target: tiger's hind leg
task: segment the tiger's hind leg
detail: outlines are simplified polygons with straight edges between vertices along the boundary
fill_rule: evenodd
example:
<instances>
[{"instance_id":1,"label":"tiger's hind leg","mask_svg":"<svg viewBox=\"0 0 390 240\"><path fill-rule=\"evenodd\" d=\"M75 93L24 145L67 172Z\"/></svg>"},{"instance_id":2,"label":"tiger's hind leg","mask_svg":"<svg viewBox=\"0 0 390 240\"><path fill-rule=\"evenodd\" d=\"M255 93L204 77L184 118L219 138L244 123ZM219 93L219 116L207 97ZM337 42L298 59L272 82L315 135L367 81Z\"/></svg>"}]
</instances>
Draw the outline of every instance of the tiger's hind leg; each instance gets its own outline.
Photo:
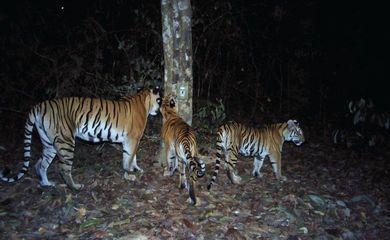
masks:
<instances>
[{"instance_id":1,"label":"tiger's hind leg","mask_svg":"<svg viewBox=\"0 0 390 240\"><path fill-rule=\"evenodd\" d=\"M236 166L238 158L238 152L236 148L232 148L226 155L225 162L225 167L227 171L227 175L230 180L233 184L240 184L241 182L241 177L236 174Z\"/></svg>"},{"instance_id":2,"label":"tiger's hind leg","mask_svg":"<svg viewBox=\"0 0 390 240\"><path fill-rule=\"evenodd\" d=\"M125 176L124 174L125 179L130 179L128 173L131 172L143 172L143 170L139 167L137 163L136 152L138 148L139 140L135 139L128 139L122 143L123 147L123 158L122 162L123 168L125 171Z\"/></svg>"},{"instance_id":3,"label":"tiger's hind leg","mask_svg":"<svg viewBox=\"0 0 390 240\"><path fill-rule=\"evenodd\" d=\"M254 164L252 174L253 177L257 177L261 178L262 177L262 173L260 173L260 171L262 167L264 159L263 157L259 156L255 156L253 166Z\"/></svg>"},{"instance_id":4,"label":"tiger's hind leg","mask_svg":"<svg viewBox=\"0 0 390 240\"><path fill-rule=\"evenodd\" d=\"M47 145L43 147L42 155L38 161L35 165L35 169L38 176L40 180L40 185L43 187L48 187L55 186L55 184L49 181L47 175L47 170L52 161L56 155L56 151L54 147L51 145Z\"/></svg>"},{"instance_id":5,"label":"tiger's hind leg","mask_svg":"<svg viewBox=\"0 0 390 240\"><path fill-rule=\"evenodd\" d=\"M164 157L165 165L163 165L164 171L163 176L173 176L178 166L178 160L176 156L175 147L167 142L166 143L164 142L162 146L163 146L164 152Z\"/></svg>"},{"instance_id":6,"label":"tiger's hind leg","mask_svg":"<svg viewBox=\"0 0 390 240\"><path fill-rule=\"evenodd\" d=\"M75 144L75 142L74 138L68 138L66 142L66 140L61 140L58 138L56 138L55 143L55 148L57 149L57 153L59 158L59 167L61 175L63 178L66 184L71 188L75 190L79 190L83 188L83 184L79 184L74 182L71 172L73 163Z\"/></svg>"},{"instance_id":7,"label":"tiger's hind leg","mask_svg":"<svg viewBox=\"0 0 390 240\"><path fill-rule=\"evenodd\" d=\"M175 151L174 147L173 147L169 149L167 156L167 166L169 173L170 176L173 176L176 171L177 171L178 167L178 160Z\"/></svg>"}]
</instances>

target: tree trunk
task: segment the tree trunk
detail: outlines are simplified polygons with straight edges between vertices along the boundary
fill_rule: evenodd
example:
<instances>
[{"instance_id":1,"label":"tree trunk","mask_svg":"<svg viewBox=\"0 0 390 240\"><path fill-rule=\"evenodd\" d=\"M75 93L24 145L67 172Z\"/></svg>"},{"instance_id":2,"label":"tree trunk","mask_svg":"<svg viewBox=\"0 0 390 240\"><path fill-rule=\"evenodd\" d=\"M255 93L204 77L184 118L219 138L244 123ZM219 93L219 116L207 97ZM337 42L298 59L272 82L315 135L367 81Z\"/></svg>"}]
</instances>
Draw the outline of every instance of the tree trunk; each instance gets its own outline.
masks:
<instances>
[{"instance_id":1,"label":"tree trunk","mask_svg":"<svg viewBox=\"0 0 390 240\"><path fill-rule=\"evenodd\" d=\"M192 125L192 106L193 84L192 61L192 39L191 22L192 14L190 0L161 0L162 26L162 32L164 52L164 60L165 64L164 69L164 85L165 93L174 93L177 97L178 110L180 115L188 124Z\"/></svg>"}]
</instances>

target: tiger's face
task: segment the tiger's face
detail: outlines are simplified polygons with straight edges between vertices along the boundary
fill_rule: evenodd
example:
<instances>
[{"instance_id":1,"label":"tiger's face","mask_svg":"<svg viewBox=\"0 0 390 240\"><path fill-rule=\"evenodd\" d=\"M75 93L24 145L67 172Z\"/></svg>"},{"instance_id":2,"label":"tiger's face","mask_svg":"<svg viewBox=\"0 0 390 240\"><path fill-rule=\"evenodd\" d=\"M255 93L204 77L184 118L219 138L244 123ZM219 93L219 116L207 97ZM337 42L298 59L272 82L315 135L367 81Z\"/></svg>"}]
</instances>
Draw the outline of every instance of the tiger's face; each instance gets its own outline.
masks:
<instances>
[{"instance_id":1,"label":"tiger's face","mask_svg":"<svg viewBox=\"0 0 390 240\"><path fill-rule=\"evenodd\" d=\"M297 146L300 146L305 140L303 132L299 125L299 123L295 120L288 120L287 125L288 125L287 127L288 131L284 134L285 136L285 140L294 142Z\"/></svg>"},{"instance_id":2,"label":"tiger's face","mask_svg":"<svg viewBox=\"0 0 390 240\"><path fill-rule=\"evenodd\" d=\"M363 124L364 123L368 120L369 114L373 111L374 107L375 107L373 102L372 99L367 99L361 98L358 100L353 100L349 101L348 105L349 113L347 115L352 115L353 121L353 125Z\"/></svg>"},{"instance_id":3,"label":"tiger's face","mask_svg":"<svg viewBox=\"0 0 390 240\"><path fill-rule=\"evenodd\" d=\"M159 87L155 87L155 88L150 90L150 95L151 99L150 102L151 106L149 109L149 115L150 115L154 116L158 114L159 110L160 107L162 103L161 92L160 88Z\"/></svg>"},{"instance_id":4,"label":"tiger's face","mask_svg":"<svg viewBox=\"0 0 390 240\"><path fill-rule=\"evenodd\" d=\"M161 107L160 110L163 116L163 117L170 114L171 113L177 113L177 108L176 99L175 95L171 94L167 94L162 101Z\"/></svg>"}]
</instances>

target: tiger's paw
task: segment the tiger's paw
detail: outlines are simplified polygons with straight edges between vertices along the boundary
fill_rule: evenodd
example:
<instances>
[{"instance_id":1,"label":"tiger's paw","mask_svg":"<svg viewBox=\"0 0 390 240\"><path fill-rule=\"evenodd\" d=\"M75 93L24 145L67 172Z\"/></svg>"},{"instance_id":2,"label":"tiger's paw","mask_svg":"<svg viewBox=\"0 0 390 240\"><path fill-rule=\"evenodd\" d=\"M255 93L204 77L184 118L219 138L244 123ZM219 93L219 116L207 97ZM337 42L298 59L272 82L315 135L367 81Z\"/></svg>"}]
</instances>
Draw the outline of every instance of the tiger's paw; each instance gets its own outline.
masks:
<instances>
[{"instance_id":1,"label":"tiger's paw","mask_svg":"<svg viewBox=\"0 0 390 240\"><path fill-rule=\"evenodd\" d=\"M258 178L262 178L263 176L263 174L259 172L253 172L252 175L253 177Z\"/></svg>"},{"instance_id":2,"label":"tiger's paw","mask_svg":"<svg viewBox=\"0 0 390 240\"><path fill-rule=\"evenodd\" d=\"M56 188L57 187L54 183L50 182L50 184L43 185L41 182L39 186L43 189L47 190ZM62 184L64 185L65 188L66 186L66 184Z\"/></svg>"},{"instance_id":3,"label":"tiger's paw","mask_svg":"<svg viewBox=\"0 0 390 240\"><path fill-rule=\"evenodd\" d=\"M232 180L233 184L241 184L241 182L242 178L239 176L233 174L232 176Z\"/></svg>"},{"instance_id":4,"label":"tiger's paw","mask_svg":"<svg viewBox=\"0 0 390 240\"><path fill-rule=\"evenodd\" d=\"M137 173L142 173L145 171L143 169L137 166L135 166L132 168L132 172Z\"/></svg>"},{"instance_id":5,"label":"tiger's paw","mask_svg":"<svg viewBox=\"0 0 390 240\"><path fill-rule=\"evenodd\" d=\"M188 187L187 181L184 181L179 184L179 189L187 189Z\"/></svg>"},{"instance_id":6,"label":"tiger's paw","mask_svg":"<svg viewBox=\"0 0 390 240\"><path fill-rule=\"evenodd\" d=\"M163 176L171 176L171 175L170 171L166 168L164 168Z\"/></svg>"},{"instance_id":7,"label":"tiger's paw","mask_svg":"<svg viewBox=\"0 0 390 240\"><path fill-rule=\"evenodd\" d=\"M281 175L276 178L280 181L287 181L287 177Z\"/></svg>"},{"instance_id":8,"label":"tiger's paw","mask_svg":"<svg viewBox=\"0 0 390 240\"><path fill-rule=\"evenodd\" d=\"M53 188L57 185L53 182L47 181L41 181L40 184L41 187L44 188Z\"/></svg>"},{"instance_id":9,"label":"tiger's paw","mask_svg":"<svg viewBox=\"0 0 390 240\"><path fill-rule=\"evenodd\" d=\"M82 184L73 184L72 189L76 190L76 191L80 190L84 188L84 185Z\"/></svg>"},{"instance_id":10,"label":"tiger's paw","mask_svg":"<svg viewBox=\"0 0 390 240\"><path fill-rule=\"evenodd\" d=\"M191 205L196 206L200 205L200 202L198 198L192 199L190 196L186 201L187 203Z\"/></svg>"},{"instance_id":11,"label":"tiger's paw","mask_svg":"<svg viewBox=\"0 0 390 240\"><path fill-rule=\"evenodd\" d=\"M124 179L131 181L135 181L136 180L136 176L134 174L130 174L127 172L125 172L124 175Z\"/></svg>"}]
</instances>

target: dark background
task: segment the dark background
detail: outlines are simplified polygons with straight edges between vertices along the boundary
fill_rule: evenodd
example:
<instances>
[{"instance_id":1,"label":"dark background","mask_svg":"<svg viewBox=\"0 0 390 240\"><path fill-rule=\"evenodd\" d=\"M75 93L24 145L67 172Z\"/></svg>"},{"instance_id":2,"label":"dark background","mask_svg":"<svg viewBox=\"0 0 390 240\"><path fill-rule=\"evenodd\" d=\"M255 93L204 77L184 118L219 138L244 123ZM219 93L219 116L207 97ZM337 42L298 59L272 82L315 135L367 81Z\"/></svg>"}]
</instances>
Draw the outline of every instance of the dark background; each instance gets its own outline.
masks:
<instances>
[{"instance_id":1,"label":"dark background","mask_svg":"<svg viewBox=\"0 0 390 240\"><path fill-rule=\"evenodd\" d=\"M372 97L378 110L389 110L387 83L389 79L388 68L388 9L374 1L278 0L192 0L193 13L194 121L200 158L206 162L207 175L199 181L196 193L201 206L193 207L186 202L188 195L177 187L178 176L164 177L159 163L161 118L149 121L137 155L139 165L146 171L136 175L136 181L123 180L121 147L114 149L112 144L93 144L77 140L72 173L76 181L84 184L85 189L77 192L64 187L55 162L49 167L48 174L57 187L48 189L40 187L33 165L41 153L38 135L33 138L30 174L17 184L0 184L0 239L110 239L115 238L184 239L388 239L390 232L389 210L390 172L388 131L365 123L352 127L351 115L346 117L348 100ZM163 69L160 0L82 0L76 1L38 0L0 0L0 170L10 170L10 176L22 169L24 124L26 114L33 105L42 100L65 96L97 96L116 98L125 94L133 94L138 86L161 83ZM206 188L212 175L215 159L215 129L225 117L256 126L266 123L298 119L307 140L299 148L292 143L283 143L282 172L289 180L282 182L276 180L268 159L262 168L263 179L252 179L253 158L239 158L237 169L245 183L241 185L232 185L222 170L218 182L209 193ZM333 144L332 133L338 133L339 143ZM376 137L377 145L367 146L371 137Z\"/></svg>"},{"instance_id":2,"label":"dark background","mask_svg":"<svg viewBox=\"0 0 390 240\"><path fill-rule=\"evenodd\" d=\"M385 8L377 4L355 1L318 1L310 0L288 1L261 0L251 1L229 1L223 0L209 1L193 0L194 103L195 117L201 106L222 99L228 119L234 119L255 123L260 121L269 122L289 118L297 118L308 124L320 123L326 128L331 127L346 111L347 100L370 96L379 108L388 109L385 66L387 65L386 39ZM156 0L123 1L119 0L77 1L41 1L26 0L22 1L2 1L0 9L0 78L1 84L0 113L3 126L22 129L25 114L36 102L55 97L76 95L114 97L133 92L137 86L149 84L161 84L163 66L160 1Z\"/></svg>"}]
</instances>

